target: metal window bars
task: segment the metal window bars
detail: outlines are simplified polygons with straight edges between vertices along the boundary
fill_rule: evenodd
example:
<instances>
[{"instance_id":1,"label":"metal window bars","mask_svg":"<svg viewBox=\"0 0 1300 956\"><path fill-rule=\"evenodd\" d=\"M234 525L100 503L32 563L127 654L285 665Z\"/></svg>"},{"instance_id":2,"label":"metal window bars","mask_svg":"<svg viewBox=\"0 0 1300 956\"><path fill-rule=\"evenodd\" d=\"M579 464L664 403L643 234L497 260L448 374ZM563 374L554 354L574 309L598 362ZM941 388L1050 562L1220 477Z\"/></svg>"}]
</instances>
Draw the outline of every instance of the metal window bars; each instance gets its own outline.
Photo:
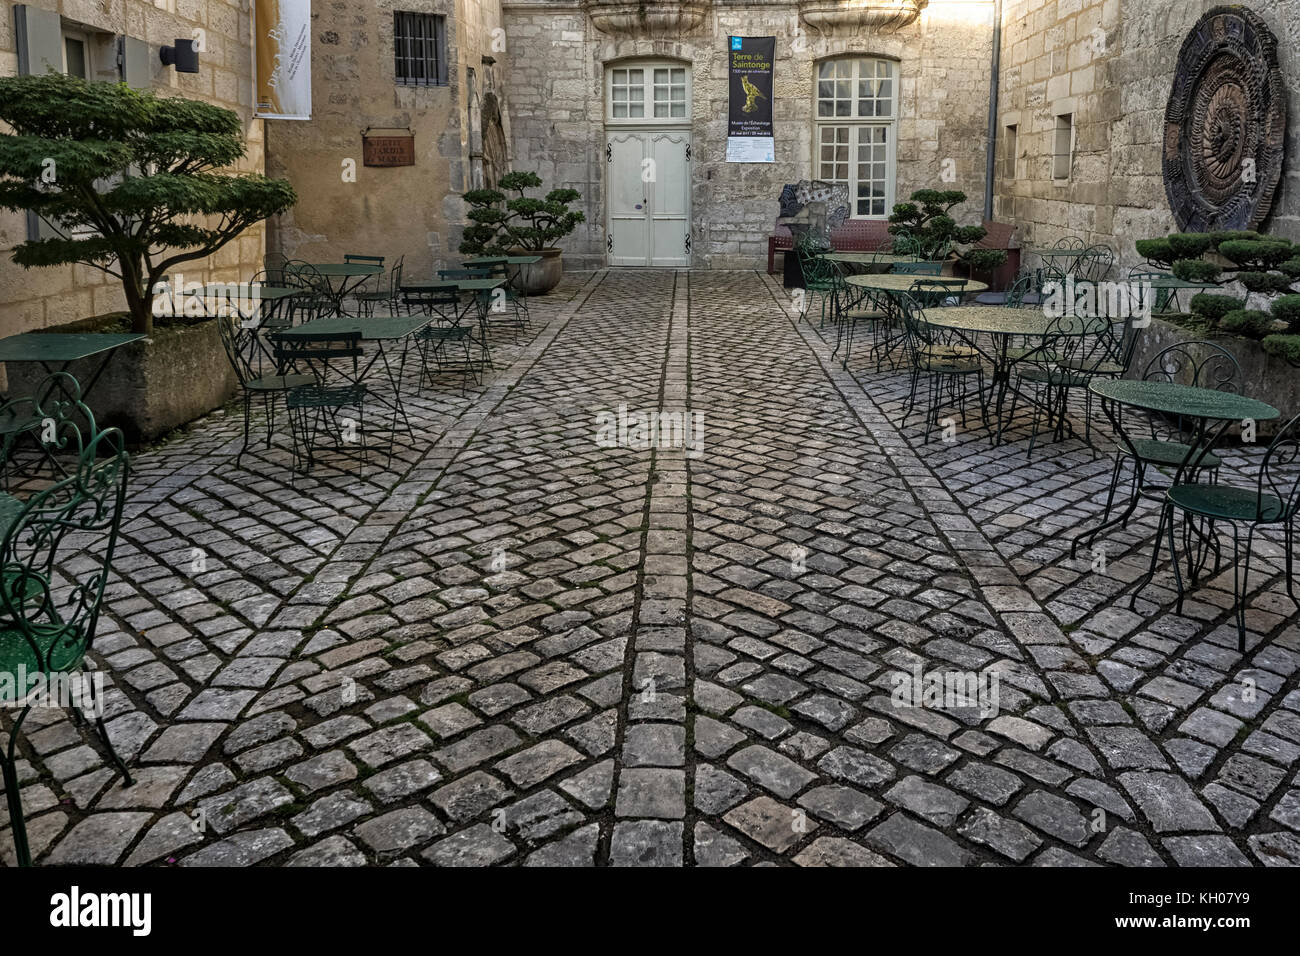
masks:
<instances>
[{"instance_id":1,"label":"metal window bars","mask_svg":"<svg viewBox=\"0 0 1300 956\"><path fill-rule=\"evenodd\" d=\"M394 11L394 26L395 78L398 83L408 85L430 86L447 84L445 17L441 15Z\"/></svg>"}]
</instances>

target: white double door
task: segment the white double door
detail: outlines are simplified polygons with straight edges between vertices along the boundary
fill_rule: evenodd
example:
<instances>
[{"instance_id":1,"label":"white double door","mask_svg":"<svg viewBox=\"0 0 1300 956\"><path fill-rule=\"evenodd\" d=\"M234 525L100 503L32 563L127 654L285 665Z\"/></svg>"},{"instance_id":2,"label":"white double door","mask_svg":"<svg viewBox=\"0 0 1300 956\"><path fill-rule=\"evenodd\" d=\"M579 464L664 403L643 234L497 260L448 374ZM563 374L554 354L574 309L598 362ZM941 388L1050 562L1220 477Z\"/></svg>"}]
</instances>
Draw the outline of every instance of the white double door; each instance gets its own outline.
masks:
<instances>
[{"instance_id":1,"label":"white double door","mask_svg":"<svg viewBox=\"0 0 1300 956\"><path fill-rule=\"evenodd\" d=\"M690 165L691 135L688 129L637 130L611 127L607 132L607 200L606 249L609 266L687 267L690 263Z\"/></svg>"}]
</instances>

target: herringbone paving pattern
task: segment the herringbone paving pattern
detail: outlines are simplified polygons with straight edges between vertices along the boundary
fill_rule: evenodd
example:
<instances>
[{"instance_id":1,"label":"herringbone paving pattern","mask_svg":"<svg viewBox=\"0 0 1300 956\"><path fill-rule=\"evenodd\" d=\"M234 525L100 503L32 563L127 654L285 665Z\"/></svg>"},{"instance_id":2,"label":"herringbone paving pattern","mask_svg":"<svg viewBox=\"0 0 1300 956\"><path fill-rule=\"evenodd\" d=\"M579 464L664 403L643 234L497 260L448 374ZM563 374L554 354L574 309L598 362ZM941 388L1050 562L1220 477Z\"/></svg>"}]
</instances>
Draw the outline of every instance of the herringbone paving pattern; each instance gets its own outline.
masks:
<instances>
[{"instance_id":1,"label":"herringbone paving pattern","mask_svg":"<svg viewBox=\"0 0 1300 956\"><path fill-rule=\"evenodd\" d=\"M998 449L974 423L924 444L917 416L899 425L907 381L856 356L851 372L831 356L833 332L797 318L783 290L756 273L622 271L575 276L534 306L533 332L495 348L497 370L462 398L456 383L419 392L408 368L415 442L363 476L333 468L291 481L285 442L235 461L240 422L219 413L136 459L123 545L93 657L110 682L109 731L138 778L124 789L88 729L59 710L35 710L24 728L24 801L33 850L42 864L820 865L1292 865L1300 863L1300 628L1283 585L1281 538L1258 542L1246 655L1237 655L1229 570L1202 581L1177 617L1168 562L1129 612L1128 595L1151 555L1155 507L1072 560L1070 538L1101 513L1110 468L1106 440L1042 444L1027 458L1027 418ZM994 701L900 700L902 676L979 676ZM655 442L638 441L637 416L664 412L678 428ZM1223 481L1249 475L1260 448L1231 452Z\"/></svg>"}]
</instances>

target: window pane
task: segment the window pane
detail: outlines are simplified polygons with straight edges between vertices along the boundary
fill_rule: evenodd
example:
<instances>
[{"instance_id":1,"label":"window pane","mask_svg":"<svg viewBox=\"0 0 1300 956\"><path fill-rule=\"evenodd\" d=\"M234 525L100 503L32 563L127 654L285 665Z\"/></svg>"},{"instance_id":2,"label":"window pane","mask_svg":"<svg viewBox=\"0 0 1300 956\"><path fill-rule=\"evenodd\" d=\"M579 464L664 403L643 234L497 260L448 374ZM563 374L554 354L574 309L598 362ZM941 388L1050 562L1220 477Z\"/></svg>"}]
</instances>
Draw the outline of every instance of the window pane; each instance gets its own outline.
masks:
<instances>
[{"instance_id":1,"label":"window pane","mask_svg":"<svg viewBox=\"0 0 1300 956\"><path fill-rule=\"evenodd\" d=\"M656 68L654 71L654 82L657 84L667 84L669 76L669 71L665 68Z\"/></svg>"},{"instance_id":2,"label":"window pane","mask_svg":"<svg viewBox=\"0 0 1300 956\"><path fill-rule=\"evenodd\" d=\"M686 113L685 103L682 103L675 102L671 104L671 117L684 117Z\"/></svg>"},{"instance_id":3,"label":"window pane","mask_svg":"<svg viewBox=\"0 0 1300 956\"><path fill-rule=\"evenodd\" d=\"M615 118L627 118L627 105L624 103L613 103L612 114Z\"/></svg>"},{"instance_id":4,"label":"window pane","mask_svg":"<svg viewBox=\"0 0 1300 956\"><path fill-rule=\"evenodd\" d=\"M644 106L643 101L639 101L629 104L629 117L644 117Z\"/></svg>"},{"instance_id":5,"label":"window pane","mask_svg":"<svg viewBox=\"0 0 1300 956\"><path fill-rule=\"evenodd\" d=\"M644 75L644 71L641 69L632 69L627 72L631 83L639 85L643 83Z\"/></svg>"}]
</instances>

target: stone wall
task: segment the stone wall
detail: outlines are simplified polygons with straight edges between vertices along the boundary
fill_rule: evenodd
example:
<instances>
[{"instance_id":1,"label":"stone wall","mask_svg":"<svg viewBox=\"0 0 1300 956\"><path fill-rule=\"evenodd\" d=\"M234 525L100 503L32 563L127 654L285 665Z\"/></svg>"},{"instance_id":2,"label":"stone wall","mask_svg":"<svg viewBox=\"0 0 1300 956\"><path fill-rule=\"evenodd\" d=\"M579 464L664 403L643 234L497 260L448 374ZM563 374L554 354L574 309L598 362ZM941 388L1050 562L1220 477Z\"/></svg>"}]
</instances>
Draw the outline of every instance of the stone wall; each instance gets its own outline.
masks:
<instances>
[{"instance_id":1,"label":"stone wall","mask_svg":"<svg viewBox=\"0 0 1300 956\"><path fill-rule=\"evenodd\" d=\"M1164 115L1177 59L1183 40L1202 14L1217 4L1210 0L1173 3L1147 0L1007 0L1004 6L999 135L1012 123L1018 125L1015 177L1005 175L1006 142L1000 144L995 210L999 218L1020 223L1026 245L1047 245L1068 234L1111 245L1119 253L1122 270L1139 263L1133 241L1167 233L1176 228L1165 194L1161 166ZM1270 0L1248 4L1267 22L1279 41L1279 58L1292 108L1287 147L1289 163L1265 230L1300 240L1300 173L1294 161L1300 140L1293 107L1300 99L1300 0ZM1071 180L1061 185L1052 180L1052 140L1056 113L1074 112L1076 145Z\"/></svg>"},{"instance_id":2,"label":"stone wall","mask_svg":"<svg viewBox=\"0 0 1300 956\"><path fill-rule=\"evenodd\" d=\"M311 121L268 121L268 174L288 177L299 191L300 203L274 223L269 248L289 258L336 262L349 253L405 257L404 275L425 278L435 269L457 264L464 209L460 194L471 186L470 95L503 88L504 51L493 51L493 30L500 26L500 6L471 0L351 0L313 8L313 116ZM393 11L445 15L448 59L447 86L409 86L395 82ZM363 166L361 131L370 125L377 135L409 128L414 134L416 165L388 168ZM355 180L345 180L344 165L351 159Z\"/></svg>"},{"instance_id":3,"label":"stone wall","mask_svg":"<svg viewBox=\"0 0 1300 956\"><path fill-rule=\"evenodd\" d=\"M913 190L932 186L964 189L969 202L957 212L962 221L979 221L983 209L993 5L991 0L931 0L912 23L895 30L840 24L829 30L816 30L799 18L799 5L781 0L713 1L697 29L664 37L612 36L597 29L582 5L544 0L505 0L504 11L510 54L509 88L514 168L536 170L549 185L568 185L581 191L587 223L562 244L570 265L604 265L604 127L603 72L606 63L629 57L669 57L689 62L694 77L691 116L693 143L692 182L693 266L707 268L754 268L766 265L766 238L772 231L782 184L816 176L812 163L814 70L818 60L847 53L897 59L901 84L897 157L897 200L904 200ZM777 36L774 109L776 163L770 164L725 163L727 96L727 36ZM940 179L944 168L952 170L952 182Z\"/></svg>"},{"instance_id":4,"label":"stone wall","mask_svg":"<svg viewBox=\"0 0 1300 956\"><path fill-rule=\"evenodd\" d=\"M96 63L110 67L113 59L109 46L116 34L148 41L154 90L215 103L238 112L246 132L247 156L238 169L261 172L264 165L262 122L252 120L251 20L246 0L41 0L32 0L31 6L59 12L68 24L103 39ZM95 269L77 266L24 270L11 262L12 248L28 238L25 215L0 212L0 336L38 329L126 308L119 282ZM185 281L245 279L262 266L264 230L256 226L211 257L184 264ZM191 37L196 27L205 30L206 50L200 54L200 73L182 75L159 61L158 47L172 44L177 37ZM0 3L0 75L15 75L18 69L13 3ZM115 69L96 71L100 79L117 80Z\"/></svg>"}]
</instances>

